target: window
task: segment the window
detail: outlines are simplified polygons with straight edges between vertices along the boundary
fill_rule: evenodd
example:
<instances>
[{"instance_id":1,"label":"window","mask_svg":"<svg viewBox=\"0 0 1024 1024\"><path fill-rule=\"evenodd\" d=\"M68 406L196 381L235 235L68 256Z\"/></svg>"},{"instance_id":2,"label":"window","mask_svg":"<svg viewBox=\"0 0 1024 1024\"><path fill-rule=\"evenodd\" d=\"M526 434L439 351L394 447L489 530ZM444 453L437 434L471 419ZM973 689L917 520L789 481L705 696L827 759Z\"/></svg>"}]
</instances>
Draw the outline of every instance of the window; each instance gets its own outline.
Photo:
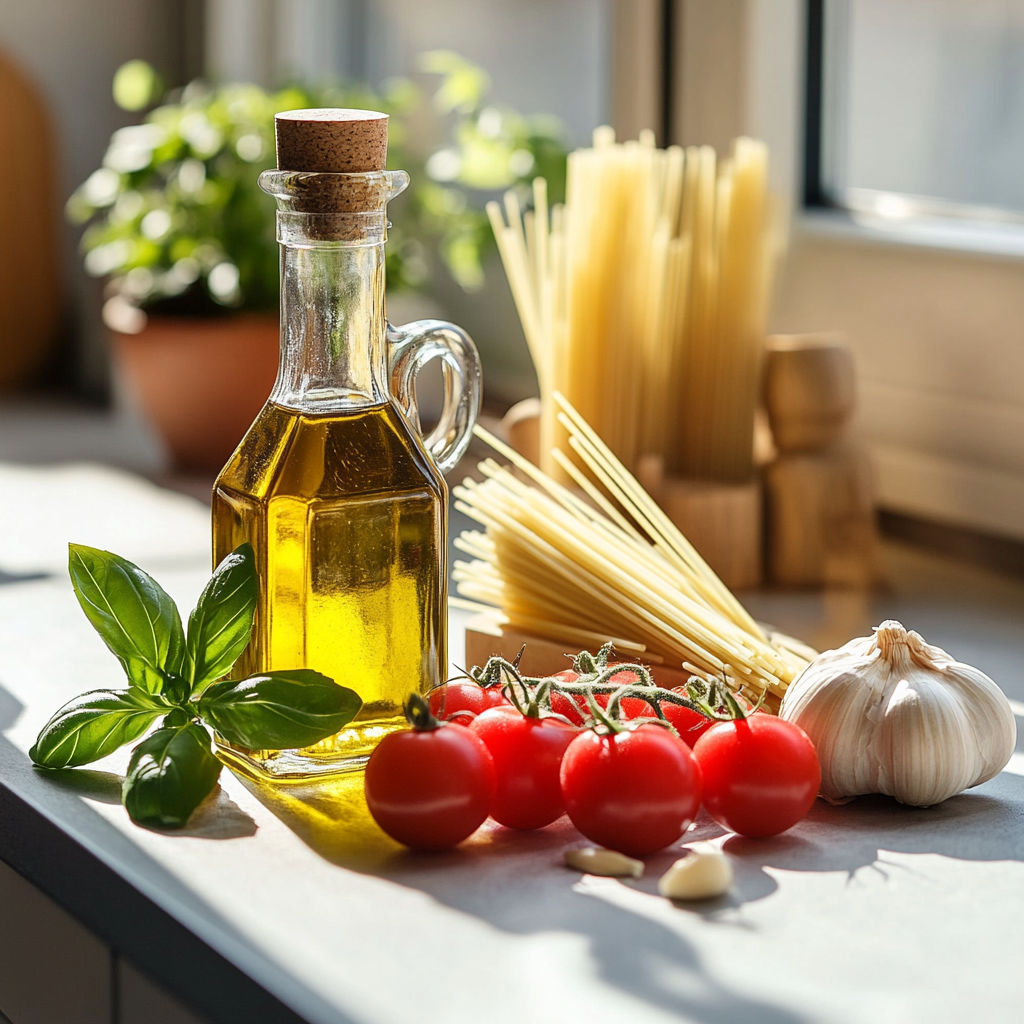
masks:
<instances>
[{"instance_id":1,"label":"window","mask_svg":"<svg viewBox=\"0 0 1024 1024\"><path fill-rule=\"evenodd\" d=\"M984 223L1018 233L1024 225L1024 2L1020 0L818 0L810 4L807 197L812 205L834 205L884 221L954 219Z\"/></svg>"},{"instance_id":2,"label":"window","mask_svg":"<svg viewBox=\"0 0 1024 1024\"><path fill-rule=\"evenodd\" d=\"M858 429L873 458L879 504L891 512L1024 541L1024 0L758 0L749 6L746 36L749 95L745 129L768 140L775 154L802 156L803 190L791 176L792 195L803 198L805 209L794 218L786 269L777 294L771 326L779 334L835 330L847 337L858 366ZM789 10L789 24L780 29L779 9ZM778 86L791 80L791 93Z\"/></svg>"}]
</instances>

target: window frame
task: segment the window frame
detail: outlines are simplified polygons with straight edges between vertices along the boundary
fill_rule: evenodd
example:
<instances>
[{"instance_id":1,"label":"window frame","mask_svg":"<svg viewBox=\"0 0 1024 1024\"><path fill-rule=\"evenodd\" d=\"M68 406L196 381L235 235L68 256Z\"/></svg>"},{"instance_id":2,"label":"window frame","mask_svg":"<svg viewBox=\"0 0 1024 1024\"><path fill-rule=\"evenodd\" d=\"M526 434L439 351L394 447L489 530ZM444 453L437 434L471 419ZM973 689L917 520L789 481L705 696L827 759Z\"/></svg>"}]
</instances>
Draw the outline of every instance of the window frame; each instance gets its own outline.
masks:
<instances>
[{"instance_id":1,"label":"window frame","mask_svg":"<svg viewBox=\"0 0 1024 1024\"><path fill-rule=\"evenodd\" d=\"M684 145L710 143L723 153L733 137L746 133L769 143L769 187L787 201L791 212L788 257L777 285L768 333L792 334L837 331L846 337L858 368L858 407L852 440L869 451L875 475L877 503L880 510L1018 541L1024 540L1024 247L986 236L968 237L974 225L943 223L944 231L904 221L873 222L865 215L827 205L807 205L808 24L813 25L813 4L805 0L675 0L670 141Z\"/></svg>"},{"instance_id":2,"label":"window frame","mask_svg":"<svg viewBox=\"0 0 1024 1024\"><path fill-rule=\"evenodd\" d=\"M829 77L841 70L828 68L828 41L825 9L827 0L804 0L804 56L802 178L800 194L804 225L813 233L899 245L1024 260L1024 213L997 207L978 206L909 193L849 187L839 196L828 186L828 161L840 158L829 143L828 115Z\"/></svg>"}]
</instances>

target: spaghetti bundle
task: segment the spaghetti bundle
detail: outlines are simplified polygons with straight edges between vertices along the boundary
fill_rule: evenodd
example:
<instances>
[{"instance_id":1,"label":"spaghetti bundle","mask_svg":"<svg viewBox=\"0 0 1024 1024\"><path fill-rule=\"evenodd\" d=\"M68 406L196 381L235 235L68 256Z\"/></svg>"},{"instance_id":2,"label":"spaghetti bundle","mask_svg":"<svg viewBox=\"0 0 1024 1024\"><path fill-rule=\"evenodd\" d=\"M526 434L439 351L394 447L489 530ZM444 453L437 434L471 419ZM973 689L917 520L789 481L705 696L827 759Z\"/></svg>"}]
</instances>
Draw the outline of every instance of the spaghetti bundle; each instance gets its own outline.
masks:
<instances>
[{"instance_id":1,"label":"spaghetti bundle","mask_svg":"<svg viewBox=\"0 0 1024 1024\"><path fill-rule=\"evenodd\" d=\"M655 663L680 664L704 676L722 676L755 701L765 694L781 699L787 685L807 663L807 651L795 643L767 636L569 401L556 391L551 394L570 448L587 470L586 474L557 446L551 454L589 500L557 482L478 427L477 432L532 482L528 483L491 459L479 464L484 482L466 481L454 491L459 509L486 526L486 533L465 530L454 543L474 559L455 563L454 576L463 597L499 610L502 620L529 633L591 647L612 639L621 651Z\"/></svg>"},{"instance_id":2,"label":"spaghetti bundle","mask_svg":"<svg viewBox=\"0 0 1024 1024\"><path fill-rule=\"evenodd\" d=\"M504 216L497 202L487 207L538 376L542 403L542 468L554 472L549 449L560 438L552 395L556 389L564 393L629 469L644 455L660 455L670 474L741 481L751 473L753 424L774 245L766 195L767 149L763 143L744 137L735 141L731 158L718 163L711 147L656 149L652 132L642 133L639 141L616 144L612 128L596 129L593 147L569 155L566 204L549 212L544 179L533 181L533 209L523 217L515 193L506 194Z\"/></svg>"}]
</instances>

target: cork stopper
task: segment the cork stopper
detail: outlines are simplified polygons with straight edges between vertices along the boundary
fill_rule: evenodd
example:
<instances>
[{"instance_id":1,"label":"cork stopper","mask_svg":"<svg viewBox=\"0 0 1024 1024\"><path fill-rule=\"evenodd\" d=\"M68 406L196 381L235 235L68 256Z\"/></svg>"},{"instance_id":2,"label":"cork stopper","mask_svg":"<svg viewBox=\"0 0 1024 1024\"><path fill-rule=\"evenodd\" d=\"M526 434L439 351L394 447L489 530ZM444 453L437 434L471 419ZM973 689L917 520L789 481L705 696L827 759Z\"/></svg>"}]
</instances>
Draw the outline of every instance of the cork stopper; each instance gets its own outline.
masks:
<instances>
[{"instance_id":1,"label":"cork stopper","mask_svg":"<svg viewBox=\"0 0 1024 1024\"><path fill-rule=\"evenodd\" d=\"M342 108L317 108L286 111L275 115L277 165L280 170L320 173L352 173L384 170L387 156L388 115L377 111Z\"/></svg>"}]
</instances>

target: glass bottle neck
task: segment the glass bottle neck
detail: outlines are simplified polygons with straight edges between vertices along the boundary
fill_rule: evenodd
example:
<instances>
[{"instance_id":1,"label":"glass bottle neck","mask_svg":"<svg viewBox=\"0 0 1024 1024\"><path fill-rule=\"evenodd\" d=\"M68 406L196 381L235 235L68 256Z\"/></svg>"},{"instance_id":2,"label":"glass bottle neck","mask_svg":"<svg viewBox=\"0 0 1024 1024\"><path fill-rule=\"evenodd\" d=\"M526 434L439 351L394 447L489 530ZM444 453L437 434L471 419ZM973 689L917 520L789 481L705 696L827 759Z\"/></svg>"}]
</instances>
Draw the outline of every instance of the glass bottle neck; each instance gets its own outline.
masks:
<instances>
[{"instance_id":1,"label":"glass bottle neck","mask_svg":"<svg viewBox=\"0 0 1024 1024\"><path fill-rule=\"evenodd\" d=\"M278 376L271 398L277 404L307 412L328 413L381 404L388 398L385 358L384 271L384 244L327 243L319 245L297 245L283 242L281 264L281 355Z\"/></svg>"},{"instance_id":2,"label":"glass bottle neck","mask_svg":"<svg viewBox=\"0 0 1024 1024\"><path fill-rule=\"evenodd\" d=\"M325 414L383 404L389 397L384 300L385 277L386 203L409 184L405 171L374 171L354 173L299 172L272 170L260 174L260 187L278 200L277 237L281 245L281 355L278 377L270 399L278 404L306 412Z\"/></svg>"}]
</instances>

